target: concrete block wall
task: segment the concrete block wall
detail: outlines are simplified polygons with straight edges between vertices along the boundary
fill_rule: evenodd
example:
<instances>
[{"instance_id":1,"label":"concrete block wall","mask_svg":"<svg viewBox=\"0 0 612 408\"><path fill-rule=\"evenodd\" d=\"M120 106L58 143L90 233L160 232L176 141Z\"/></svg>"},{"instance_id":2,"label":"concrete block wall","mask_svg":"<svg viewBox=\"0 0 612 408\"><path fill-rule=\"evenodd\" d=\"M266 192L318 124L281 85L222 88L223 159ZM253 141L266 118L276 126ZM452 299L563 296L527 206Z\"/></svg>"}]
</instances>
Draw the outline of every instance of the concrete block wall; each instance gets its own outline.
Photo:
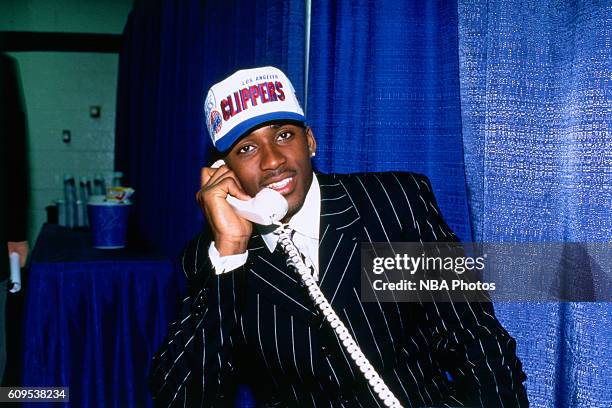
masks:
<instances>
[{"instance_id":1,"label":"concrete block wall","mask_svg":"<svg viewBox=\"0 0 612 408\"><path fill-rule=\"evenodd\" d=\"M91 176L100 173L112 173L114 162L114 137L118 59L118 54L69 52L46 52L31 51L9 53L16 59L19 66L26 110L29 134L28 147L31 183L28 238L32 246L46 217L45 208L63 195L63 175L68 173L78 176ZM0 5L0 30L99 33L121 34L133 2L126 0L1 0ZM101 107L101 115L98 119L89 116L89 107L95 105ZM62 141L62 130L71 130L72 141L67 144Z\"/></svg>"}]
</instances>

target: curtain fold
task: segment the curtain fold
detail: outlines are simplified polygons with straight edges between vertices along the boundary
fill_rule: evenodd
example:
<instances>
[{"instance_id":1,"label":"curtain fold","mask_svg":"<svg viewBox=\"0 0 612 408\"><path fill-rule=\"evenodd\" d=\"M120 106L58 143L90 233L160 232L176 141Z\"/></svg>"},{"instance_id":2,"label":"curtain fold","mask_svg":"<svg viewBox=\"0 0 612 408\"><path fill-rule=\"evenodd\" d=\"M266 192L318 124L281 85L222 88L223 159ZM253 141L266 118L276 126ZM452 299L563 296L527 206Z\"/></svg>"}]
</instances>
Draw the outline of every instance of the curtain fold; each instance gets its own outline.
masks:
<instances>
[{"instance_id":1,"label":"curtain fold","mask_svg":"<svg viewBox=\"0 0 612 408\"><path fill-rule=\"evenodd\" d=\"M453 1L410 1L388 0L373 2L365 0L345 0L333 2L313 0L311 10L311 26L308 103L308 117L319 143L316 166L324 172L341 172L401 170L424 173L431 179L438 201L448 223L463 240L472 241L464 171L460 103L457 18L457 3Z\"/></svg>"},{"instance_id":2,"label":"curtain fold","mask_svg":"<svg viewBox=\"0 0 612 408\"><path fill-rule=\"evenodd\" d=\"M612 7L608 1L578 1L460 0L458 6L461 97L465 162L473 229L477 242L610 242L612 237L612 96L610 85L612 74ZM573 303L505 304L497 304L498 315L507 328L518 340L518 350L528 374L527 387L532 407L595 407L612 405L612 306L608 303ZM597 267L597 255L584 250ZM579 269L571 275L584 274Z\"/></svg>"},{"instance_id":3,"label":"curtain fold","mask_svg":"<svg viewBox=\"0 0 612 408\"><path fill-rule=\"evenodd\" d=\"M143 237L175 257L188 238L196 232L202 217L197 207L192 204L199 179L198 167L202 160L205 147L200 116L203 81L201 74L204 62L201 48L204 41L203 20L199 1L192 0L178 3L161 0L136 2L124 31L123 47L120 57L117 104L115 169L124 171L126 183L136 189L133 217L137 237Z\"/></svg>"}]
</instances>

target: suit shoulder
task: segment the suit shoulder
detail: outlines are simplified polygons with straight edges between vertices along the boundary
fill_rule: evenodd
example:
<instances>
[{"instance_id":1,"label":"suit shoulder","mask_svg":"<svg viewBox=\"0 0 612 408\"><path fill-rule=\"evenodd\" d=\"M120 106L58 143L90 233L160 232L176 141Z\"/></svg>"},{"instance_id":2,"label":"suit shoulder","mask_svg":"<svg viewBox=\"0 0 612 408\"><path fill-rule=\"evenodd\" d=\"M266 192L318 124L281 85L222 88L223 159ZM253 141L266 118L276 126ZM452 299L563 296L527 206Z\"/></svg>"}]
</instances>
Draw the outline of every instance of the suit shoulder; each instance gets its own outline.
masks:
<instances>
[{"instance_id":1,"label":"suit shoulder","mask_svg":"<svg viewBox=\"0 0 612 408\"><path fill-rule=\"evenodd\" d=\"M334 173L317 175L319 179L323 179L327 184L341 183L348 183L350 184L360 182L367 186L373 183L385 185L400 185L405 189L424 189L431 193L431 183L428 177L423 174L412 172L389 171L385 172L362 172L342 174L340 173Z\"/></svg>"},{"instance_id":2,"label":"suit shoulder","mask_svg":"<svg viewBox=\"0 0 612 408\"><path fill-rule=\"evenodd\" d=\"M413 187L419 190L424 189L430 192L432 191L430 179L425 175L420 173L412 172L390 172L386 174L390 177L396 178L404 187L407 186Z\"/></svg>"},{"instance_id":3,"label":"suit shoulder","mask_svg":"<svg viewBox=\"0 0 612 408\"><path fill-rule=\"evenodd\" d=\"M410 182L414 183L416 179L416 181L429 181L428 177L423 174L415 172L401 171L390 171L386 172L381 172L369 173L375 175L380 178L385 179L398 179L401 181Z\"/></svg>"}]
</instances>

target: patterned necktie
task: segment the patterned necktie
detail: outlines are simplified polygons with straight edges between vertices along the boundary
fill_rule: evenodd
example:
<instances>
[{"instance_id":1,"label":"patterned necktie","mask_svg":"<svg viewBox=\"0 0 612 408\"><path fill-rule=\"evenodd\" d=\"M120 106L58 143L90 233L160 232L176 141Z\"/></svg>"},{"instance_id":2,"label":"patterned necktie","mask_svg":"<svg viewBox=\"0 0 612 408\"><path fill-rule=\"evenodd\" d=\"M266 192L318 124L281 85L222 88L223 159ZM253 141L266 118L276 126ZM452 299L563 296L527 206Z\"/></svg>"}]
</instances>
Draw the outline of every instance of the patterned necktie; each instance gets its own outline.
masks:
<instances>
[{"instance_id":1,"label":"patterned necktie","mask_svg":"<svg viewBox=\"0 0 612 408\"><path fill-rule=\"evenodd\" d=\"M314 265L308 256L307 256L295 246L298 252L302 261L309 269L311 273L314 280L318 282L318 272ZM290 241L294 242L294 238L297 231L291 227L287 224L281 224L274 232L274 234L281 236L281 234L289 234ZM277 247L281 246L277 242Z\"/></svg>"}]
</instances>

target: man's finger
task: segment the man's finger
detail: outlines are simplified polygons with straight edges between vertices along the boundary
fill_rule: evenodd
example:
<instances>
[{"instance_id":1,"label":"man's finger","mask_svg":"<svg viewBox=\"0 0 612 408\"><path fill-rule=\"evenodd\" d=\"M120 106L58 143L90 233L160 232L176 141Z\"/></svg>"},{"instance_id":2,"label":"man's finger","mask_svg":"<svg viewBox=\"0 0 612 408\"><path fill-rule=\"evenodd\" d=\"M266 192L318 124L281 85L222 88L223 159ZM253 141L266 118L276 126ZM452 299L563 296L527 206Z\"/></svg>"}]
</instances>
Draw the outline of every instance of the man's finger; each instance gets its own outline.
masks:
<instances>
[{"instance_id":1,"label":"man's finger","mask_svg":"<svg viewBox=\"0 0 612 408\"><path fill-rule=\"evenodd\" d=\"M205 187L209 182L210 180L217 171L219 169L208 167L202 167L201 170L201 180L200 178L201 183L200 184L201 188Z\"/></svg>"},{"instance_id":2,"label":"man's finger","mask_svg":"<svg viewBox=\"0 0 612 408\"><path fill-rule=\"evenodd\" d=\"M229 175L233 176L233 173L228 167L224 166L223 167L216 169L212 169L214 170L210 177L207 181L203 187L208 188L209 188L220 182L220 180L221 180Z\"/></svg>"},{"instance_id":3,"label":"man's finger","mask_svg":"<svg viewBox=\"0 0 612 408\"><path fill-rule=\"evenodd\" d=\"M211 169L207 167L203 167L201 168L200 181L200 186L201 188L205 186L207 182L210 178L212 173L211 174Z\"/></svg>"},{"instance_id":4,"label":"man's finger","mask_svg":"<svg viewBox=\"0 0 612 408\"><path fill-rule=\"evenodd\" d=\"M233 175L225 178L218 183L219 187L228 194L231 195L240 200L248 200L253 198L245 192L242 187Z\"/></svg>"}]
</instances>

